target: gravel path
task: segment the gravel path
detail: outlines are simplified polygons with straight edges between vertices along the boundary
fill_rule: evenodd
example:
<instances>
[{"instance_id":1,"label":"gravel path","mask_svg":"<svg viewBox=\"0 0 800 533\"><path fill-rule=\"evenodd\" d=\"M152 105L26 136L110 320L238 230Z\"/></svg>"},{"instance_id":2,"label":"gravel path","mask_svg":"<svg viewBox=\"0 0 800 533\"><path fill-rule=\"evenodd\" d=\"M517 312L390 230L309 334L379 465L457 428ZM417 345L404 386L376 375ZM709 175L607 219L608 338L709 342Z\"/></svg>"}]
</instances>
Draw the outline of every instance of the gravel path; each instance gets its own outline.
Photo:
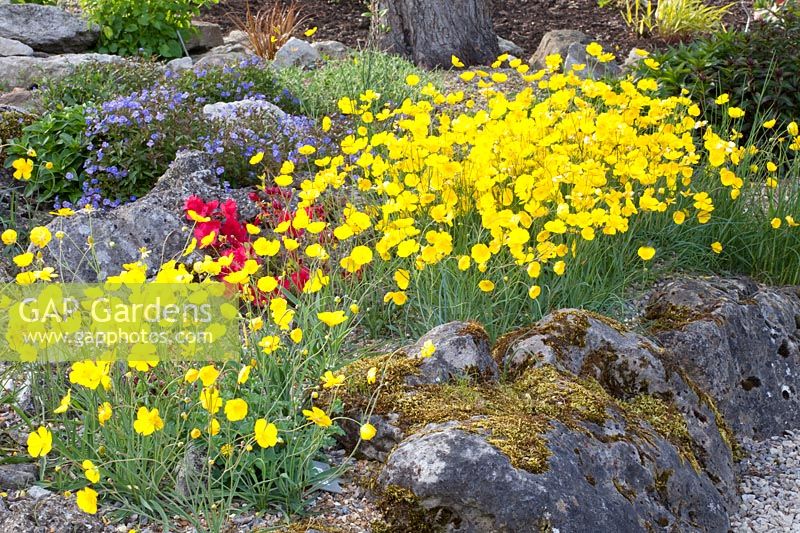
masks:
<instances>
[{"instance_id":1,"label":"gravel path","mask_svg":"<svg viewBox=\"0 0 800 533\"><path fill-rule=\"evenodd\" d=\"M744 444L749 456L742 464L742 476L740 487L742 502L737 516L730 518L733 532L800 532L800 430L787 432L785 436L774 437L758 443Z\"/></svg>"}]
</instances>

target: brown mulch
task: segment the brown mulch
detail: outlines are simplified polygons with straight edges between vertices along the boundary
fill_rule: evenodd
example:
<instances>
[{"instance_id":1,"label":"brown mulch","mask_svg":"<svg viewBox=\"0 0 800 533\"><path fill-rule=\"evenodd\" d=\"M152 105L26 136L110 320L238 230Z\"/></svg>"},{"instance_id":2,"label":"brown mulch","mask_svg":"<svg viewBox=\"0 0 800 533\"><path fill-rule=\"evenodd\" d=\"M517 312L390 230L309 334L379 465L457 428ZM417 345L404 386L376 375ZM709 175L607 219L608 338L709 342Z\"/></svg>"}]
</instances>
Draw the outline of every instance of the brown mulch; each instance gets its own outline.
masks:
<instances>
[{"instance_id":1,"label":"brown mulch","mask_svg":"<svg viewBox=\"0 0 800 533\"><path fill-rule=\"evenodd\" d=\"M596 0L486 0L491 6L495 29L499 36L509 39L524 49L528 57L532 54L546 31L558 29L575 29L580 30L595 38L608 49L624 57L633 46L649 49L664 46L664 40L640 37L626 27L618 8L612 3L601 9ZM363 47L366 43L369 27L369 18L363 16L367 9L364 0L298 0L302 13L309 17L307 27L318 27L314 40L334 39L353 47ZM254 12L277 1L288 3L288 0L221 0L218 4L205 8L201 19L221 24L226 30L236 29L231 17L244 17L248 1ZM725 20L727 28L741 28L747 21L748 13L752 13L752 2L734 4ZM724 0L705 0L708 5L723 5L731 2Z\"/></svg>"}]
</instances>

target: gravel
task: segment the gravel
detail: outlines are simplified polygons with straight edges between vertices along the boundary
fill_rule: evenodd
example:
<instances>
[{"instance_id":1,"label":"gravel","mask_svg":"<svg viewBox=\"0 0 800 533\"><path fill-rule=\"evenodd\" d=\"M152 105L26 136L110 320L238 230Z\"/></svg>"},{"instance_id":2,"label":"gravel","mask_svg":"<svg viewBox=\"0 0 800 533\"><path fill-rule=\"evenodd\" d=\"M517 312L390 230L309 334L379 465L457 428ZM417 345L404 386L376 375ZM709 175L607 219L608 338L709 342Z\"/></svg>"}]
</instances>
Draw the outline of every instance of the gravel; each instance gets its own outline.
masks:
<instances>
[{"instance_id":1,"label":"gravel","mask_svg":"<svg viewBox=\"0 0 800 533\"><path fill-rule=\"evenodd\" d=\"M743 443L748 456L741 464L742 474L740 488L742 502L737 515L731 518L731 527L734 532L800 532L800 430L786 432L784 436L775 437L759 442Z\"/></svg>"}]
</instances>

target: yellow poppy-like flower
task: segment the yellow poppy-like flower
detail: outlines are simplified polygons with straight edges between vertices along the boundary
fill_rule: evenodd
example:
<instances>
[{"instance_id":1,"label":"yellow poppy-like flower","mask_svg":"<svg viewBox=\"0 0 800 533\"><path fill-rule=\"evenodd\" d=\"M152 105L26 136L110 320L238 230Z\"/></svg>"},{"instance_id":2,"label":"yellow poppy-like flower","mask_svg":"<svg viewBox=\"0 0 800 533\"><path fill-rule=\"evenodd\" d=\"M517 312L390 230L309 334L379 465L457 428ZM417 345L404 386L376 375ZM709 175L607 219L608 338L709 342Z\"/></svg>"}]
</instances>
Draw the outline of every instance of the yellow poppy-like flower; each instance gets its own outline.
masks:
<instances>
[{"instance_id":1,"label":"yellow poppy-like flower","mask_svg":"<svg viewBox=\"0 0 800 533\"><path fill-rule=\"evenodd\" d=\"M11 229L7 229L0 234L0 241L5 245L9 246L14 244L17 242L18 234L15 230Z\"/></svg>"},{"instance_id":2,"label":"yellow poppy-like flower","mask_svg":"<svg viewBox=\"0 0 800 533\"><path fill-rule=\"evenodd\" d=\"M242 366L237 375L237 384L244 384L248 381L252 367L249 365Z\"/></svg>"},{"instance_id":3,"label":"yellow poppy-like flower","mask_svg":"<svg viewBox=\"0 0 800 533\"><path fill-rule=\"evenodd\" d=\"M30 433L27 439L27 450L30 455L35 458L46 456L52 449L52 433L46 428L41 426L34 431Z\"/></svg>"},{"instance_id":4,"label":"yellow poppy-like flower","mask_svg":"<svg viewBox=\"0 0 800 533\"><path fill-rule=\"evenodd\" d=\"M199 378L201 381L204 387L208 387L212 385L220 375L220 371L216 369L213 365L206 365L199 370L195 379Z\"/></svg>"},{"instance_id":5,"label":"yellow poppy-like flower","mask_svg":"<svg viewBox=\"0 0 800 533\"><path fill-rule=\"evenodd\" d=\"M727 93L723 93L715 99L715 103L718 105L723 105L729 102L730 98L728 94Z\"/></svg>"},{"instance_id":6,"label":"yellow poppy-like flower","mask_svg":"<svg viewBox=\"0 0 800 533\"><path fill-rule=\"evenodd\" d=\"M770 129L774 127L776 124L776 119L772 119L765 121L762 125L762 127L766 129Z\"/></svg>"},{"instance_id":7,"label":"yellow poppy-like flower","mask_svg":"<svg viewBox=\"0 0 800 533\"><path fill-rule=\"evenodd\" d=\"M414 74L409 74L405 79L405 83L410 86L415 86L419 84L421 80L420 81L420 77Z\"/></svg>"},{"instance_id":8,"label":"yellow poppy-like flower","mask_svg":"<svg viewBox=\"0 0 800 533\"><path fill-rule=\"evenodd\" d=\"M227 420L234 422L242 420L247 416L248 410L248 405L246 401L239 398L226 401L224 410Z\"/></svg>"},{"instance_id":9,"label":"yellow poppy-like flower","mask_svg":"<svg viewBox=\"0 0 800 533\"><path fill-rule=\"evenodd\" d=\"M314 406L311 410L303 410L302 413L308 420L321 427L328 427L332 425L332 421L328 415L318 407Z\"/></svg>"},{"instance_id":10,"label":"yellow poppy-like flower","mask_svg":"<svg viewBox=\"0 0 800 533\"><path fill-rule=\"evenodd\" d=\"M728 109L728 113L729 117L736 119L743 117L745 115L745 111L738 107L731 107Z\"/></svg>"},{"instance_id":11,"label":"yellow poppy-like flower","mask_svg":"<svg viewBox=\"0 0 800 533\"><path fill-rule=\"evenodd\" d=\"M98 421L101 426L104 426L107 421L112 417L113 412L112 405L108 402L103 402L100 406L99 404L97 411Z\"/></svg>"},{"instance_id":12,"label":"yellow poppy-like flower","mask_svg":"<svg viewBox=\"0 0 800 533\"><path fill-rule=\"evenodd\" d=\"M494 290L495 286L495 284L490 280L488 280L484 279L479 282L478 286L482 292L490 292Z\"/></svg>"},{"instance_id":13,"label":"yellow poppy-like flower","mask_svg":"<svg viewBox=\"0 0 800 533\"><path fill-rule=\"evenodd\" d=\"M344 384L346 378L343 374L335 375L328 369L320 379L322 381L323 387L326 389L338 387Z\"/></svg>"},{"instance_id":14,"label":"yellow poppy-like flower","mask_svg":"<svg viewBox=\"0 0 800 533\"><path fill-rule=\"evenodd\" d=\"M144 436L148 436L163 429L164 423L159 415L159 411L156 407L151 410L143 406L137 410L137 418L134 422L133 426L135 431L139 434Z\"/></svg>"},{"instance_id":15,"label":"yellow poppy-like flower","mask_svg":"<svg viewBox=\"0 0 800 533\"><path fill-rule=\"evenodd\" d=\"M318 28L315 26L305 31L304 34L307 37L311 37L317 32Z\"/></svg>"},{"instance_id":16,"label":"yellow poppy-like flower","mask_svg":"<svg viewBox=\"0 0 800 533\"><path fill-rule=\"evenodd\" d=\"M373 384L377 381L377 376L378 368L374 366L367 370L367 383L369 384Z\"/></svg>"},{"instance_id":17,"label":"yellow poppy-like flower","mask_svg":"<svg viewBox=\"0 0 800 533\"><path fill-rule=\"evenodd\" d=\"M82 462L82 466L86 479L92 483L97 483L100 479L100 472L98 468L94 465L92 461L87 459Z\"/></svg>"},{"instance_id":18,"label":"yellow poppy-like flower","mask_svg":"<svg viewBox=\"0 0 800 533\"><path fill-rule=\"evenodd\" d=\"M435 352L436 348L434 344L431 340L426 340L423 344L419 354L421 358L428 358L432 356Z\"/></svg>"},{"instance_id":19,"label":"yellow poppy-like flower","mask_svg":"<svg viewBox=\"0 0 800 533\"><path fill-rule=\"evenodd\" d=\"M408 299L407 294L403 291L390 291L384 295L383 303L387 303L391 301L394 305L401 306L405 304Z\"/></svg>"},{"instance_id":20,"label":"yellow poppy-like flower","mask_svg":"<svg viewBox=\"0 0 800 533\"><path fill-rule=\"evenodd\" d=\"M529 288L528 293L529 298L533 299L534 300L538 298L541 294L542 290L540 286L538 285L534 285Z\"/></svg>"},{"instance_id":21,"label":"yellow poppy-like flower","mask_svg":"<svg viewBox=\"0 0 800 533\"><path fill-rule=\"evenodd\" d=\"M76 492L76 503L80 510L88 514L93 515L97 513L97 505L98 493L90 487L86 487Z\"/></svg>"},{"instance_id":22,"label":"yellow poppy-like flower","mask_svg":"<svg viewBox=\"0 0 800 533\"><path fill-rule=\"evenodd\" d=\"M217 388L212 386L213 387L207 387L202 389L199 396L201 407L213 415L218 412L222 405L222 399Z\"/></svg>"},{"instance_id":23,"label":"yellow poppy-like flower","mask_svg":"<svg viewBox=\"0 0 800 533\"><path fill-rule=\"evenodd\" d=\"M462 68L466 65L459 58L454 55L451 55L451 64L456 68Z\"/></svg>"},{"instance_id":24,"label":"yellow poppy-like flower","mask_svg":"<svg viewBox=\"0 0 800 533\"><path fill-rule=\"evenodd\" d=\"M30 233L30 239L31 243L40 248L44 248L52 239L52 235L49 229L41 226L37 226L32 229Z\"/></svg>"},{"instance_id":25,"label":"yellow poppy-like flower","mask_svg":"<svg viewBox=\"0 0 800 533\"><path fill-rule=\"evenodd\" d=\"M258 445L262 448L274 447L278 442L278 430L275 424L269 423L263 418L255 421L254 430L255 438Z\"/></svg>"},{"instance_id":26,"label":"yellow poppy-like flower","mask_svg":"<svg viewBox=\"0 0 800 533\"><path fill-rule=\"evenodd\" d=\"M711 244L711 248L714 253L719 254L723 251L723 245L719 242L718 241Z\"/></svg>"},{"instance_id":27,"label":"yellow poppy-like flower","mask_svg":"<svg viewBox=\"0 0 800 533\"><path fill-rule=\"evenodd\" d=\"M260 163L263 160L264 156L264 152L260 151L255 154L249 159L249 164L252 165L256 165Z\"/></svg>"},{"instance_id":28,"label":"yellow poppy-like flower","mask_svg":"<svg viewBox=\"0 0 800 533\"><path fill-rule=\"evenodd\" d=\"M640 246L637 252L638 256L644 261L649 261L653 259L656 253L655 248L650 246Z\"/></svg>"},{"instance_id":29,"label":"yellow poppy-like flower","mask_svg":"<svg viewBox=\"0 0 800 533\"><path fill-rule=\"evenodd\" d=\"M20 268L24 268L32 264L34 257L33 253L27 252L26 253L20 254L13 257L13 262Z\"/></svg>"},{"instance_id":30,"label":"yellow poppy-like flower","mask_svg":"<svg viewBox=\"0 0 800 533\"><path fill-rule=\"evenodd\" d=\"M196 439L200 437L202 434L202 432L197 428L193 428L190 432L190 436L192 439Z\"/></svg>"},{"instance_id":31,"label":"yellow poppy-like flower","mask_svg":"<svg viewBox=\"0 0 800 533\"><path fill-rule=\"evenodd\" d=\"M782 220L780 218L774 217L770 222L771 227L774 229L778 229L780 228L782 224Z\"/></svg>"},{"instance_id":32,"label":"yellow poppy-like flower","mask_svg":"<svg viewBox=\"0 0 800 533\"><path fill-rule=\"evenodd\" d=\"M329 327L334 327L341 324L347 320L347 317L344 312L339 310L340 311L331 311L321 312L317 313L317 318L322 322Z\"/></svg>"},{"instance_id":33,"label":"yellow poppy-like flower","mask_svg":"<svg viewBox=\"0 0 800 533\"><path fill-rule=\"evenodd\" d=\"M59 405L53 412L56 414L60 414L65 413L68 409L71 403L71 389L68 389L66 394L60 401Z\"/></svg>"},{"instance_id":34,"label":"yellow poppy-like flower","mask_svg":"<svg viewBox=\"0 0 800 533\"><path fill-rule=\"evenodd\" d=\"M370 423L366 423L361 426L359 430L360 438L365 441L369 441L376 436L377 432L376 428Z\"/></svg>"},{"instance_id":35,"label":"yellow poppy-like flower","mask_svg":"<svg viewBox=\"0 0 800 533\"><path fill-rule=\"evenodd\" d=\"M30 159L19 158L12 162L12 166L15 170L13 177L18 180L22 180L26 181L31 179L34 166L33 161Z\"/></svg>"}]
</instances>

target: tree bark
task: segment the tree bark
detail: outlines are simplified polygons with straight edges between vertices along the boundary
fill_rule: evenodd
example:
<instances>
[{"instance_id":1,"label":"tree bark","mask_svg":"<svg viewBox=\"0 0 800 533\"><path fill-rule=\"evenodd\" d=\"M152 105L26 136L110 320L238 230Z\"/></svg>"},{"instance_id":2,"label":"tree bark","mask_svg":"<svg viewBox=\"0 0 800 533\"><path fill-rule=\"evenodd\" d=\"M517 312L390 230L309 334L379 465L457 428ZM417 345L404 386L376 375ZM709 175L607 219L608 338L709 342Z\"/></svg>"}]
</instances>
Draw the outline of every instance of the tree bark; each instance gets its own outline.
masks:
<instances>
[{"instance_id":1,"label":"tree bark","mask_svg":"<svg viewBox=\"0 0 800 533\"><path fill-rule=\"evenodd\" d=\"M494 32L490 13L485 0L372 0L372 23L370 39L373 45L385 51L405 56L418 65L429 68L451 68L451 56L455 55L467 65L491 64L500 53L497 36Z\"/></svg>"}]
</instances>

